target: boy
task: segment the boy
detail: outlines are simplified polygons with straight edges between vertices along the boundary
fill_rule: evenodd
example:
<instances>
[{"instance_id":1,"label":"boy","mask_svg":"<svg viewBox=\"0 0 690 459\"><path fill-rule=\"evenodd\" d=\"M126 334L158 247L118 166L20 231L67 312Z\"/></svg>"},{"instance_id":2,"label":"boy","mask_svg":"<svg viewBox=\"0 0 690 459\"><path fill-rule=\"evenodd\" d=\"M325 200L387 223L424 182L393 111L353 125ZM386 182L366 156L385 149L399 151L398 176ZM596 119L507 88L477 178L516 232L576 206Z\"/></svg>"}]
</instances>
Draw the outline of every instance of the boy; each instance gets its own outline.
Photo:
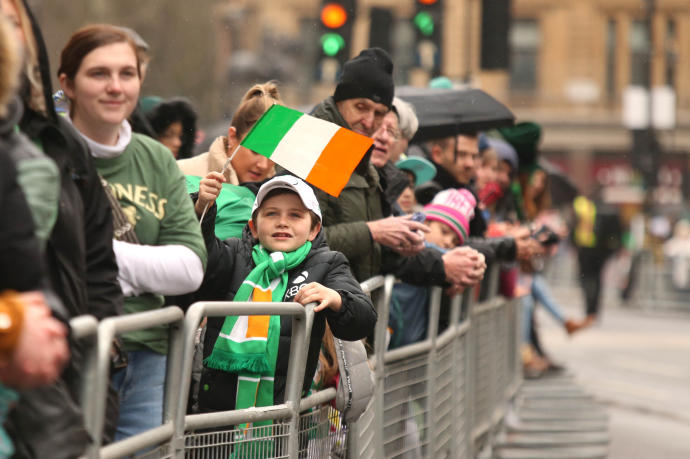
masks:
<instances>
[{"instance_id":1,"label":"boy","mask_svg":"<svg viewBox=\"0 0 690 459\"><path fill-rule=\"evenodd\" d=\"M476 201L471 192L466 189L448 189L437 194L429 205L424 207L425 223L431 231L426 234L426 245L443 252L447 251L463 244L469 234L469 222L473 218ZM417 342L425 338L428 326L428 309L429 291L427 287L417 286L404 283L399 283L394 286L390 309L389 326L392 330L390 348L394 348Z\"/></svg>"},{"instance_id":2,"label":"boy","mask_svg":"<svg viewBox=\"0 0 690 459\"><path fill-rule=\"evenodd\" d=\"M297 302L304 305L316 302L303 385L303 391L309 390L315 371L326 320L335 337L347 340L359 340L372 333L376 320L376 313L369 298L365 295L352 275L345 255L328 249L321 231L321 214L318 202L311 188L301 180L289 175L276 177L265 183L258 191L249 222L241 237L221 241L214 236L215 201L225 177L212 171L200 182L199 205L211 204L201 227L209 255L207 271L201 288L195 295L196 300L271 301ZM199 410L205 412L281 404L284 398L291 330L290 316L247 316L241 317L209 318L204 341L204 367L202 371L199 399Z\"/></svg>"}]
</instances>

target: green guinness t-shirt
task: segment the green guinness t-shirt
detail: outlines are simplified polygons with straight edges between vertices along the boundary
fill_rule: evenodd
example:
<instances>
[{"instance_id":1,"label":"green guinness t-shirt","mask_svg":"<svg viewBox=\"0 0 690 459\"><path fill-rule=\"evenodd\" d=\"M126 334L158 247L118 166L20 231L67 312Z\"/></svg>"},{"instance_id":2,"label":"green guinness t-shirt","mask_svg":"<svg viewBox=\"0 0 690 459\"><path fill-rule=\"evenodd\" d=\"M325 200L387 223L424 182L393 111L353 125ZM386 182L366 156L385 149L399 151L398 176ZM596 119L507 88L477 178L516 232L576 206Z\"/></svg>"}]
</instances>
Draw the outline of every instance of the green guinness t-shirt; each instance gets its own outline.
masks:
<instances>
[{"instance_id":1,"label":"green guinness t-shirt","mask_svg":"<svg viewBox=\"0 0 690 459\"><path fill-rule=\"evenodd\" d=\"M99 173L108 183L134 230L141 244L158 246L163 245L182 245L189 248L200 257L204 270L206 265L206 251L192 203L185 186L185 180L172 155L163 145L148 137L133 132L131 141L121 155L114 158L93 158ZM139 350L148 348L160 353L167 353L168 338L167 325L125 334L123 338L126 350ZM155 291L137 296L126 297L124 304L125 313L141 312L160 308L164 303L164 297Z\"/></svg>"}]
</instances>

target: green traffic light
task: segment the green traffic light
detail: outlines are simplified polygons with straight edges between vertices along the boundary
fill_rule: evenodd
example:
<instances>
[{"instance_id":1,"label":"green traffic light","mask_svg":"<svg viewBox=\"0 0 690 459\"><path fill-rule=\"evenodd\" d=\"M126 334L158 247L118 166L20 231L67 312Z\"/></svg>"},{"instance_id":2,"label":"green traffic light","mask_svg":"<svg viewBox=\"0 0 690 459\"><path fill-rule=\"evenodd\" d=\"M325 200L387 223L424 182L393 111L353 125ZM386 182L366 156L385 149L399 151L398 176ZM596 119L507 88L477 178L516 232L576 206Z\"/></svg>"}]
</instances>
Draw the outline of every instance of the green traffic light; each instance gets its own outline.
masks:
<instances>
[{"instance_id":1,"label":"green traffic light","mask_svg":"<svg viewBox=\"0 0 690 459\"><path fill-rule=\"evenodd\" d=\"M335 56L344 48L345 44L345 40L340 34L336 33L327 33L321 36L321 42L323 53L329 56Z\"/></svg>"},{"instance_id":2,"label":"green traffic light","mask_svg":"<svg viewBox=\"0 0 690 459\"><path fill-rule=\"evenodd\" d=\"M428 36L433 35L435 26L433 17L430 13L425 11L421 11L414 16L413 22L418 29L423 35Z\"/></svg>"}]
</instances>

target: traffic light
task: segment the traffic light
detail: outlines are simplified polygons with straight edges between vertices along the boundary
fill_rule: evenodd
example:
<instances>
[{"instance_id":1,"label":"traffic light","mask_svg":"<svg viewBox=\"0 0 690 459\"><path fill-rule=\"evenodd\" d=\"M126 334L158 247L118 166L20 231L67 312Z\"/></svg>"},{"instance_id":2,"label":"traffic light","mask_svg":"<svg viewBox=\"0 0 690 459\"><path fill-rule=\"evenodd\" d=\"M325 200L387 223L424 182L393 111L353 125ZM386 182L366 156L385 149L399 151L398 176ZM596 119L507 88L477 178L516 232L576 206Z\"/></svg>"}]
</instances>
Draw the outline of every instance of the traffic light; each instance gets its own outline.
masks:
<instances>
[{"instance_id":1,"label":"traffic light","mask_svg":"<svg viewBox=\"0 0 690 459\"><path fill-rule=\"evenodd\" d=\"M351 34L355 11L355 0L323 0L319 16L321 25L320 46L320 55L318 69L322 80L335 80L342 66L350 58Z\"/></svg>"},{"instance_id":2,"label":"traffic light","mask_svg":"<svg viewBox=\"0 0 690 459\"><path fill-rule=\"evenodd\" d=\"M440 75L441 61L442 27L442 0L416 0L416 6L414 15L412 21L416 36L416 55L418 65L435 76Z\"/></svg>"}]
</instances>

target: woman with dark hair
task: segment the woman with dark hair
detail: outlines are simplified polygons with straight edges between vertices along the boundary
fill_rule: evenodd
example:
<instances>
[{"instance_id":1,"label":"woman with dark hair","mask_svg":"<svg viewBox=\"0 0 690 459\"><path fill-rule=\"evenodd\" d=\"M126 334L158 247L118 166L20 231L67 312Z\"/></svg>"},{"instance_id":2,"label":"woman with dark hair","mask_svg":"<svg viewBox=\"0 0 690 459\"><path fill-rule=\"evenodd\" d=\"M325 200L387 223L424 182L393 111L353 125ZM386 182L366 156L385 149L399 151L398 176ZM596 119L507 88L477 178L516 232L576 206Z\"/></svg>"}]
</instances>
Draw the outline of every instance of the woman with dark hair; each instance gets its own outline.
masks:
<instances>
[{"instance_id":1,"label":"woman with dark hair","mask_svg":"<svg viewBox=\"0 0 690 459\"><path fill-rule=\"evenodd\" d=\"M141 85L139 62L132 38L118 27L99 24L84 27L74 33L62 51L58 74L61 85L70 102L69 119L88 145L96 167L107 186L114 218L121 225L116 229L113 244L119 270L118 278L125 297L125 313L133 313L160 308L164 303L163 295L176 295L195 291L202 282L206 260L206 252L191 201L186 191L184 179L169 151L158 142L148 137L133 132L127 119L137 104ZM113 382L120 395L120 413L115 440L131 436L161 424L168 338L166 326L122 335L128 364L113 375Z\"/></svg>"},{"instance_id":2,"label":"woman with dark hair","mask_svg":"<svg viewBox=\"0 0 690 459\"><path fill-rule=\"evenodd\" d=\"M197 115L191 103L185 99L181 98L177 98L166 101L162 101L156 105L149 111L145 115L155 133L157 140L167 147L172 152L175 159L183 159L192 157L193 153L197 129L196 125L197 119Z\"/></svg>"}]
</instances>

